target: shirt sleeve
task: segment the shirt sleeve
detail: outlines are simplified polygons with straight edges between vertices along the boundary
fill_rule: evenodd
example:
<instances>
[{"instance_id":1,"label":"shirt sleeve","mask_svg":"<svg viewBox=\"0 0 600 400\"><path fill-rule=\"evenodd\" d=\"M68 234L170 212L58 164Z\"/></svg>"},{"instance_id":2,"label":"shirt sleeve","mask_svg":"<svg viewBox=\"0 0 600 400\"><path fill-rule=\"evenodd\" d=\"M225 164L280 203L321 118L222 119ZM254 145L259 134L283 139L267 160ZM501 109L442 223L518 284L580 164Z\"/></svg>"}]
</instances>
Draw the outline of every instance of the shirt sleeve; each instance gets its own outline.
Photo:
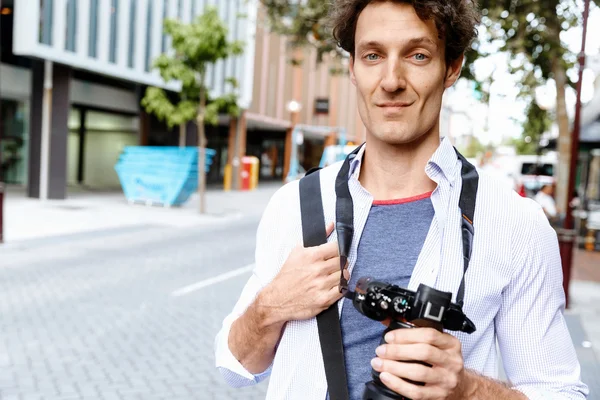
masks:
<instances>
[{"instance_id":1,"label":"shirt sleeve","mask_svg":"<svg viewBox=\"0 0 600 400\"><path fill-rule=\"evenodd\" d=\"M229 332L234 321L241 316L252 302L262 287L258 278L254 272L246 284L232 312L224 319L222 327L215 340L215 353L216 367L218 368L225 380L230 386L237 387L249 386L260 382L270 375L271 367L259 374L253 374L247 371L230 351L228 344Z\"/></svg>"},{"instance_id":2,"label":"shirt sleeve","mask_svg":"<svg viewBox=\"0 0 600 400\"><path fill-rule=\"evenodd\" d=\"M233 322L243 314L265 285L270 282L281 266L282 260L277 249L281 247L283 235L279 231L281 227L281 216L282 188L271 199L264 212L258 227L255 257L255 267L251 276L243 289L241 294L231 313L224 320L221 329L215 339L215 357L216 365L227 383L234 387L239 387L253 385L267 378L271 372L271 366L261 373L253 374L247 371L230 351L228 344L229 333Z\"/></svg>"},{"instance_id":3,"label":"shirt sleeve","mask_svg":"<svg viewBox=\"0 0 600 400\"><path fill-rule=\"evenodd\" d=\"M502 305L495 319L495 325L499 346L507 377L514 389L519 390L530 399L585 399L588 393L588 387L580 380L580 365L563 315L565 303L561 262L556 234L549 224L540 208L529 223L529 237L521 244L513 243L515 271L510 283L504 292Z\"/></svg>"}]
</instances>

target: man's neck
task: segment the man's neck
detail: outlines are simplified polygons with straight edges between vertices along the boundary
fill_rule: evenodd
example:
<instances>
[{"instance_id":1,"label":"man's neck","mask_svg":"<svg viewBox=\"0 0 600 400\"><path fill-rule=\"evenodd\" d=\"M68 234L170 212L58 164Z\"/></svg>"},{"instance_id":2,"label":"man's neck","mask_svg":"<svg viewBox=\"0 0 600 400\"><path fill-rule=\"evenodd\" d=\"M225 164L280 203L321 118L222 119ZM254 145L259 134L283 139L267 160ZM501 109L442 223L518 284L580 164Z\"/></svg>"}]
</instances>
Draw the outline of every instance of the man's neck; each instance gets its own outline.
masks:
<instances>
[{"instance_id":1,"label":"man's neck","mask_svg":"<svg viewBox=\"0 0 600 400\"><path fill-rule=\"evenodd\" d=\"M424 171L429 160L440 144L439 135L427 134L425 138L417 142L399 145L391 145L377 140L372 137L368 137L364 155L362 160L359 180L364 188L369 191L375 200L385 200L405 198L414 196L433 191L436 187L436 183L431 180Z\"/></svg>"}]
</instances>

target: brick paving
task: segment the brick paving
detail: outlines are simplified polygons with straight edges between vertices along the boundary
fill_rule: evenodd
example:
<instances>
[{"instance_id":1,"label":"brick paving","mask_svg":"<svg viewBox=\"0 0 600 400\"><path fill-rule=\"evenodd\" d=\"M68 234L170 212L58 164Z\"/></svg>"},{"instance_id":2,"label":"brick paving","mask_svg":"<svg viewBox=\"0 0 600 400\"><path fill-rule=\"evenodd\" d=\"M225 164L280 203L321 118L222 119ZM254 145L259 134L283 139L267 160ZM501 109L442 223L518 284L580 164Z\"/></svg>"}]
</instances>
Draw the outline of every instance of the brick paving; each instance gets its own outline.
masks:
<instances>
[{"instance_id":1,"label":"brick paving","mask_svg":"<svg viewBox=\"0 0 600 400\"><path fill-rule=\"evenodd\" d=\"M224 317L232 308L249 274L243 275L211 287L179 297L170 295L174 290L252 262L257 218L239 220L234 226L190 228L183 229L149 226L135 230L102 231L65 238L29 241L0 246L0 400L160 400L265 399L266 383L251 388L233 389L225 384L214 364L213 341Z\"/></svg>"},{"instance_id":2,"label":"brick paving","mask_svg":"<svg viewBox=\"0 0 600 400\"><path fill-rule=\"evenodd\" d=\"M574 249L573 262L572 279L577 280L599 282L600 284L600 252L594 251L588 251L581 249Z\"/></svg>"},{"instance_id":3,"label":"brick paving","mask_svg":"<svg viewBox=\"0 0 600 400\"><path fill-rule=\"evenodd\" d=\"M112 213L110 222L91 227L92 231L63 236L61 230L51 231L52 237L35 236L36 225L18 227L28 240L7 243L0 251L0 400L69 400L96 399L103 400L264 399L268 382L250 388L234 389L227 387L214 366L213 341L224 316L229 312L248 276L243 275L197 292L175 298L170 295L173 290L252 262L256 224L270 192L264 191L251 194L231 193L212 197L213 217L222 220L203 223L189 220L197 217L193 206L179 210L132 208L109 196L111 212L101 211L108 217ZM600 382L598 364L600 357L600 254L577 249L574 256L571 292L571 309L567 311L567 320L582 364L584 380L594 389L588 400L600 399ZM60 221L75 226L81 214L99 210L106 199L75 197L67 203L74 208L62 208ZM45 204L38 215L28 214L26 221L37 221L55 204ZM176 213L175 222L170 222L163 216L153 221L150 216ZM223 218L240 211L240 218ZM117 223L127 218L136 224ZM247 200L239 207L239 199L245 195ZM141 219L135 222L131 212ZM37 212L32 205L28 212ZM589 341L593 347L582 346Z\"/></svg>"}]
</instances>

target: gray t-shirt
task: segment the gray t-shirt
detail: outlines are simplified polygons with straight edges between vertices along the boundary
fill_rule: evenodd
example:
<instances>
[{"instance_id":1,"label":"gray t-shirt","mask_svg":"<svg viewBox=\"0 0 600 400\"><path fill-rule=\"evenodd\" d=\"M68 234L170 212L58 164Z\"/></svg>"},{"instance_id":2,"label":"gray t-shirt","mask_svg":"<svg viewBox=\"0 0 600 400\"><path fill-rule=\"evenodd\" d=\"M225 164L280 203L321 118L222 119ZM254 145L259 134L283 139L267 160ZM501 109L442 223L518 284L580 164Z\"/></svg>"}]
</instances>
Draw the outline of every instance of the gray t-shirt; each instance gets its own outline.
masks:
<instances>
[{"instance_id":1,"label":"gray t-shirt","mask_svg":"<svg viewBox=\"0 0 600 400\"><path fill-rule=\"evenodd\" d=\"M430 197L430 193L411 198L375 203L371 209L358 246L356 261L348 287L354 290L357 280L364 276L370 276L378 281L395 284L401 287L406 288L430 227L434 212ZM385 326L380 322L374 321L359 313L348 298L345 302L341 317L341 327L350 398L360 400L366 383L372 379L370 362L375 356L375 349L379 345Z\"/></svg>"}]
</instances>

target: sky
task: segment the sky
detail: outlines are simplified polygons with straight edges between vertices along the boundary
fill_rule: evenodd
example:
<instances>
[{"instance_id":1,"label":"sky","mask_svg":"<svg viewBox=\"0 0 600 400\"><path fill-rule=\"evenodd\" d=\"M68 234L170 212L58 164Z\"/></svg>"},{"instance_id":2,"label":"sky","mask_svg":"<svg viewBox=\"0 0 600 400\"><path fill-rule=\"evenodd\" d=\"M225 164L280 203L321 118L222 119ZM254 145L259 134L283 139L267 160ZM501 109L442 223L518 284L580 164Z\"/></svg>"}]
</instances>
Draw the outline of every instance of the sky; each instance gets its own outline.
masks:
<instances>
[{"instance_id":1,"label":"sky","mask_svg":"<svg viewBox=\"0 0 600 400\"><path fill-rule=\"evenodd\" d=\"M516 79L508 71L508 58L506 54L498 53L485 60L478 60L476 67L476 75L487 76L493 72L494 82L491 87L490 106L489 114L486 106L480 104L471 97L472 89L465 80L458 81L451 93L447 93L446 104L450 104L455 116L450 128L454 130L453 135L471 129L476 137L484 144L491 143L498 144L507 138L521 136L521 125L527 105L523 100L517 99L518 90L516 86ZM586 43L586 67L594 59L598 60L596 65L600 68L600 8L592 6L588 22L588 29ZM561 38L572 52L577 53L581 50L582 27L577 27L564 32ZM583 105L591 99L594 93L594 81L595 75L591 68L584 69L582 100ZM551 105L554 101L555 93L554 82L550 82L547 87L540 91L540 100L549 101ZM576 101L576 92L569 88L567 94L567 108L572 119ZM573 69L569 74L572 80L577 80L577 69ZM486 122L489 128L485 130Z\"/></svg>"}]
</instances>

